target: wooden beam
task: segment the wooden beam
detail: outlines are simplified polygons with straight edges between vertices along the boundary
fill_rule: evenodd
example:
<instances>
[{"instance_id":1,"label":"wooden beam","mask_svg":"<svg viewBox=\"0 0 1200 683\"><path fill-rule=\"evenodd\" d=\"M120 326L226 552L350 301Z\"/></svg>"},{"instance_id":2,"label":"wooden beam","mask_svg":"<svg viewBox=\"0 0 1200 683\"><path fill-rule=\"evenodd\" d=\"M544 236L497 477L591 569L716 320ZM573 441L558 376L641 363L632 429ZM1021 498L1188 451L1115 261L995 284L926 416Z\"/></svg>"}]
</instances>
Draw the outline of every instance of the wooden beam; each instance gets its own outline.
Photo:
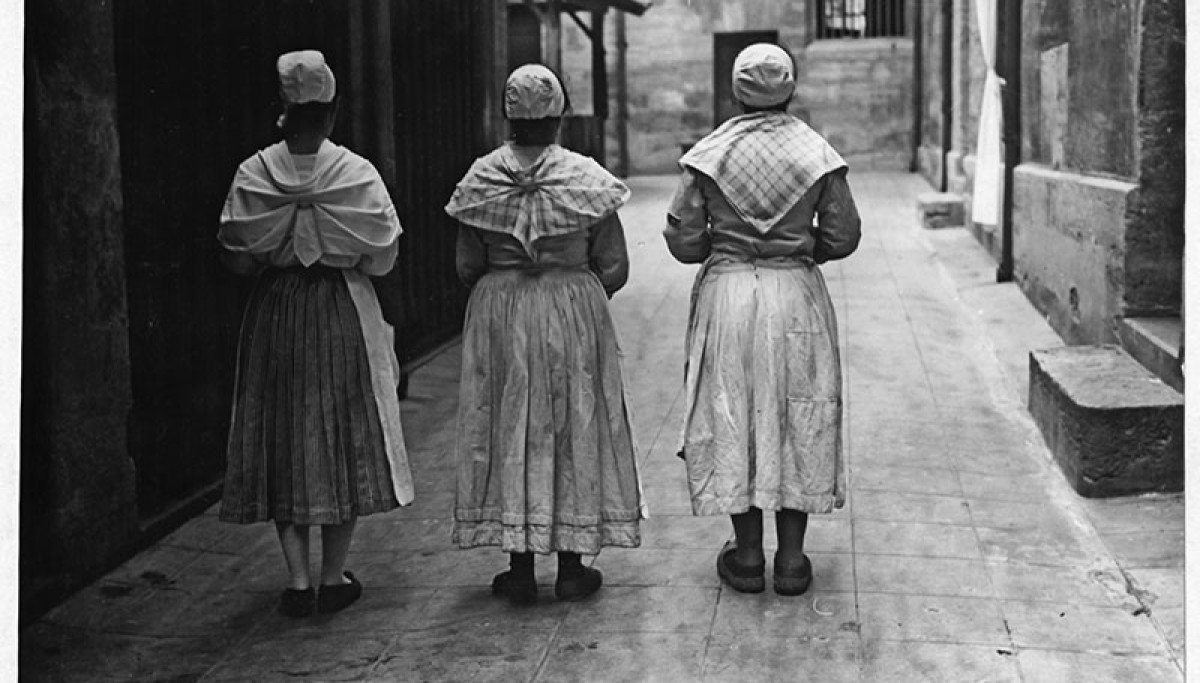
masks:
<instances>
[{"instance_id":1,"label":"wooden beam","mask_svg":"<svg viewBox=\"0 0 1200 683\"><path fill-rule=\"evenodd\" d=\"M583 23L576 13L575 9L567 9L566 12L591 41L595 41L592 29Z\"/></svg>"}]
</instances>

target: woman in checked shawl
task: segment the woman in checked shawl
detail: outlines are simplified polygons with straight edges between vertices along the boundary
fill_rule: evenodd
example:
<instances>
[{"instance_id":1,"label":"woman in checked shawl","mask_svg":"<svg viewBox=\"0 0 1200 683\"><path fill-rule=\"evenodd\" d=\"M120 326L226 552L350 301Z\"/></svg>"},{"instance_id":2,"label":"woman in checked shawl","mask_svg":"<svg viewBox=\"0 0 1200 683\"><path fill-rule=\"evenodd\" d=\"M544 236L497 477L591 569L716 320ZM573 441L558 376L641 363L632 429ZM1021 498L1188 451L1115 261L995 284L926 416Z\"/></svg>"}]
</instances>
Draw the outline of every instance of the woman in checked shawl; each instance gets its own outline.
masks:
<instances>
[{"instance_id":1,"label":"woman in checked shawl","mask_svg":"<svg viewBox=\"0 0 1200 683\"><path fill-rule=\"evenodd\" d=\"M628 257L617 209L628 199L629 189L595 162L554 144L568 102L559 77L542 65L527 65L514 70L505 84L504 105L513 139L473 163L446 206L447 213L458 220L457 271L472 290L463 331L463 358L456 446L458 477L453 536L459 547L498 546L510 554L510 569L493 578L493 592L521 605L537 600L533 554L557 553L558 571L554 592L559 600L578 600L597 591L603 581L599 571L583 565L581 555L595 555L604 546L635 547L640 544L639 522L645 515L615 333L606 300L627 282Z\"/></svg>"},{"instance_id":2,"label":"woman in checked shawl","mask_svg":"<svg viewBox=\"0 0 1200 683\"><path fill-rule=\"evenodd\" d=\"M762 510L775 511L779 549L774 558L774 589L785 596L803 594L812 580L811 562L802 552L809 513L827 513L844 504L845 484L841 438L841 379L835 313L818 264L850 255L861 238L859 217L846 180L846 163L820 135L785 111L795 89L791 56L778 46L760 43L747 48L734 60L733 89L745 113L731 119L694 146L680 161L684 173L669 209L665 240L677 261L703 264L694 288L686 342L684 455L694 515L731 515L736 538L717 553L718 575L738 591L756 592L764 590L765 559L762 547Z\"/></svg>"}]
</instances>

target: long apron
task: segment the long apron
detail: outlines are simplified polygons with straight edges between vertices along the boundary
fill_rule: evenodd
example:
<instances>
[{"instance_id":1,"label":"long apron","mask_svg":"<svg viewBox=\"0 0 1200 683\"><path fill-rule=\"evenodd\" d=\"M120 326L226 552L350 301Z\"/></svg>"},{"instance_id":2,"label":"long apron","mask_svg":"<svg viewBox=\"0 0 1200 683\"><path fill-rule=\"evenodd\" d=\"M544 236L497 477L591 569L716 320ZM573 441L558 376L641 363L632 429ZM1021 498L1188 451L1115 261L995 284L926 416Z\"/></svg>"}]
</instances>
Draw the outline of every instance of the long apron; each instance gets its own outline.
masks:
<instances>
[{"instance_id":1,"label":"long apron","mask_svg":"<svg viewBox=\"0 0 1200 683\"><path fill-rule=\"evenodd\" d=\"M696 515L740 514L752 506L767 510L790 509L822 514L844 504L846 487L842 448L842 382L834 308L819 268L809 259L766 259L755 261L731 261L721 256L708 261L697 277L688 327L684 450L693 510Z\"/></svg>"},{"instance_id":2,"label":"long apron","mask_svg":"<svg viewBox=\"0 0 1200 683\"><path fill-rule=\"evenodd\" d=\"M453 539L460 547L497 546L508 552L573 552L595 555L603 546L635 547L640 544L639 520L644 516L643 501L622 377L618 344L602 286L586 268L559 268L498 270L483 276L472 291L463 332L463 360L456 446L458 477Z\"/></svg>"}]
</instances>

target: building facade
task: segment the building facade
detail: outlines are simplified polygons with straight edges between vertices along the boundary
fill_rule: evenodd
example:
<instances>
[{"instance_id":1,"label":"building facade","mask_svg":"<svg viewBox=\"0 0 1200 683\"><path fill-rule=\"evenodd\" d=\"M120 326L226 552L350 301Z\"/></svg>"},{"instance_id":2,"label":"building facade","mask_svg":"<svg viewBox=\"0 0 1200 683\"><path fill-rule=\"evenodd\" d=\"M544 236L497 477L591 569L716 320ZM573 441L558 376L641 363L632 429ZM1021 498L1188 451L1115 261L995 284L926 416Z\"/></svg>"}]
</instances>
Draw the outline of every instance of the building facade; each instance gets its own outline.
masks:
<instances>
[{"instance_id":1,"label":"building facade","mask_svg":"<svg viewBox=\"0 0 1200 683\"><path fill-rule=\"evenodd\" d=\"M919 168L932 184L963 198L970 218L980 104L986 69L977 11L988 6L998 24L995 66L1005 82L1005 138L1011 186L1005 194L1008 212L994 224L971 223L976 235L1004 267L1068 344L1122 344L1151 367L1155 362L1138 354L1144 330L1153 329L1176 355L1173 368L1150 368L1181 388L1177 356L1182 337L1184 154L1184 0L952 0L923 0L920 9L923 29L917 67L922 82Z\"/></svg>"},{"instance_id":2,"label":"building facade","mask_svg":"<svg viewBox=\"0 0 1200 683\"><path fill-rule=\"evenodd\" d=\"M825 136L845 157L853 169L907 170L913 162L912 76L913 16L904 0L660 0L639 17L610 13L605 31L610 103L606 146L612 158L628 159L627 174L675 173L681 151L735 112L729 85L731 63L740 46L761 40L779 43L791 52L797 61L797 93L790 110ZM574 22L563 21L562 69L577 111L587 113L593 108L588 85L593 75L587 36Z\"/></svg>"}]
</instances>

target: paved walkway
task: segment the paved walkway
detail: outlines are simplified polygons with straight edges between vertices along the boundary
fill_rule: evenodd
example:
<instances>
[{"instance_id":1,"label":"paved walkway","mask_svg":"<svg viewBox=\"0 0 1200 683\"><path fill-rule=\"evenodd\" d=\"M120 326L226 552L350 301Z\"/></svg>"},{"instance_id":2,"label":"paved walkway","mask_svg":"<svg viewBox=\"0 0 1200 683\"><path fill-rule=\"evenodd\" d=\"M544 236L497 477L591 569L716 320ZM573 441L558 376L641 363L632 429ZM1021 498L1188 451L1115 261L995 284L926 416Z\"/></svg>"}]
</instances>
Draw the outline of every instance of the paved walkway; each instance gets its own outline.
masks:
<instances>
[{"instance_id":1,"label":"paved walkway","mask_svg":"<svg viewBox=\"0 0 1200 683\"><path fill-rule=\"evenodd\" d=\"M673 178L634 178L634 199L623 213L633 262L631 283L611 302L624 350L650 513L640 550L607 550L596 559L606 585L593 599L571 605L553 601L553 560L538 563L543 600L536 608L516 609L489 596L489 579L507 563L497 550L457 551L448 545L454 469L450 458L459 356L454 346L414 373L403 415L419 497L411 508L362 520L349 563L367 586L363 601L337 616L292 621L273 612L285 572L271 525L238 528L217 523L214 508L67 601L21 633L22 679L53 681L771 681L1183 681L1183 511L1181 495L1085 502L1074 494L1056 470L1022 403L1028 349L1061 344L1012 286L992 283L994 266L963 229L926 233L915 226L914 196L928 187L914 175L860 174L852 177L864 218L864 244L851 259L824 268L839 314L847 382L847 450L852 491L846 508L810 522L808 546L817 576L806 596L742 595L721 587L713 569L716 548L732 533L727 519L691 517L681 462L673 456L679 445L683 332L693 268L673 263L659 234Z\"/></svg>"}]
</instances>

